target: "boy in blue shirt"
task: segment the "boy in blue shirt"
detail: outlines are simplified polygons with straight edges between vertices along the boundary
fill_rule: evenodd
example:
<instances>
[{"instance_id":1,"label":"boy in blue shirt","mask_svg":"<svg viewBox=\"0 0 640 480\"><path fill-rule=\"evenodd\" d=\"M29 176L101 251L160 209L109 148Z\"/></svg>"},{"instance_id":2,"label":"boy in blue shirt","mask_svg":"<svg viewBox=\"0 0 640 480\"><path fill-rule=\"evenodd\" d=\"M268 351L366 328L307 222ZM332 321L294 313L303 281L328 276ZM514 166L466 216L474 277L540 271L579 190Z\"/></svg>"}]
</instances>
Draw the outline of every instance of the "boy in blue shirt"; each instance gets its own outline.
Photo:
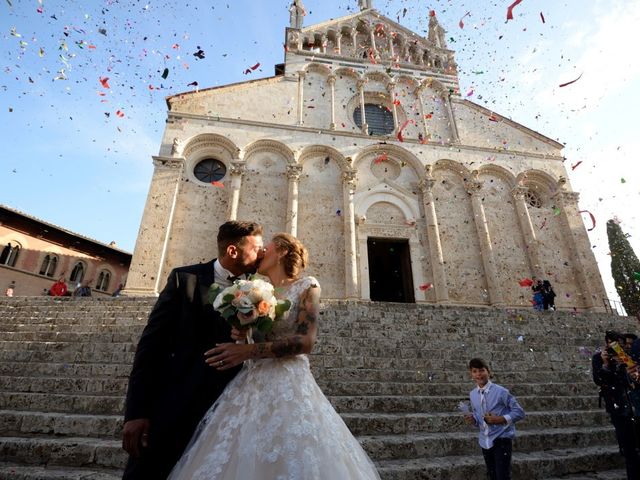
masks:
<instances>
[{"instance_id":1,"label":"boy in blue shirt","mask_svg":"<svg viewBox=\"0 0 640 480\"><path fill-rule=\"evenodd\" d=\"M479 441L486 465L488 478L492 480L511 480L511 468L512 440L515 435L515 423L525 418L525 413L514 396L505 388L490 381L491 373L488 364L480 358L470 359L469 366L470 373L477 386L470 392L471 412L465 415L465 421L479 427Z\"/></svg>"}]
</instances>

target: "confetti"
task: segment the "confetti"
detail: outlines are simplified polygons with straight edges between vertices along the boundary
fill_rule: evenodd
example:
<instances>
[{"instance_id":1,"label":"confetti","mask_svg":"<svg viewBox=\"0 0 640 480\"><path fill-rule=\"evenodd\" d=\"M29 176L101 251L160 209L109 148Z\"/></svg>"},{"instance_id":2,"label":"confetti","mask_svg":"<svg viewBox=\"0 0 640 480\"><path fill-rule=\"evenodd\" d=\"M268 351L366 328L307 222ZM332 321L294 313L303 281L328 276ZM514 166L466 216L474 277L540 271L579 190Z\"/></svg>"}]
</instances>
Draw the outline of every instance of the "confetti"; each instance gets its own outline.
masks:
<instances>
[{"instance_id":1,"label":"confetti","mask_svg":"<svg viewBox=\"0 0 640 480\"><path fill-rule=\"evenodd\" d=\"M341 212L342 213L340 209L338 209L337 211L336 209L336 214L337 216L341 216Z\"/></svg>"},{"instance_id":2,"label":"confetti","mask_svg":"<svg viewBox=\"0 0 640 480\"><path fill-rule=\"evenodd\" d=\"M119 118L123 118L125 115L123 111L122 110L118 110L117 109L116 114Z\"/></svg>"},{"instance_id":3,"label":"confetti","mask_svg":"<svg viewBox=\"0 0 640 480\"><path fill-rule=\"evenodd\" d=\"M527 278L524 279L519 281L519 285L522 287L529 287L533 285L533 281L531 279Z\"/></svg>"},{"instance_id":4,"label":"confetti","mask_svg":"<svg viewBox=\"0 0 640 480\"><path fill-rule=\"evenodd\" d=\"M626 180L624 178L621 178L621 183L624 183L622 184L626 183Z\"/></svg>"},{"instance_id":5,"label":"confetti","mask_svg":"<svg viewBox=\"0 0 640 480\"><path fill-rule=\"evenodd\" d=\"M570 85L576 82L582 77L582 72L577 78L573 80L559 85L560 88Z\"/></svg>"},{"instance_id":6,"label":"confetti","mask_svg":"<svg viewBox=\"0 0 640 480\"><path fill-rule=\"evenodd\" d=\"M540 17L542 21L543 24L546 23L545 20L545 18L542 12L540 12Z\"/></svg>"},{"instance_id":7,"label":"confetti","mask_svg":"<svg viewBox=\"0 0 640 480\"><path fill-rule=\"evenodd\" d=\"M463 15L459 21L459 28L463 29L464 28L464 24L463 19L471 14L468 12Z\"/></svg>"},{"instance_id":8,"label":"confetti","mask_svg":"<svg viewBox=\"0 0 640 480\"><path fill-rule=\"evenodd\" d=\"M397 137L398 141L403 142L404 142L404 138L402 134L403 131L409 123L413 122L413 120L409 119L404 122L400 128L397 134Z\"/></svg>"},{"instance_id":9,"label":"confetti","mask_svg":"<svg viewBox=\"0 0 640 480\"><path fill-rule=\"evenodd\" d=\"M198 50L192 55L196 57L196 59L204 59L205 57L205 53L198 45L197 48Z\"/></svg>"},{"instance_id":10,"label":"confetti","mask_svg":"<svg viewBox=\"0 0 640 480\"><path fill-rule=\"evenodd\" d=\"M197 81L194 81L186 85L189 86L193 86L197 87L199 85Z\"/></svg>"},{"instance_id":11,"label":"confetti","mask_svg":"<svg viewBox=\"0 0 640 480\"><path fill-rule=\"evenodd\" d=\"M388 157L386 153L384 153L375 158L374 163L375 164L379 164L383 162L388 160Z\"/></svg>"},{"instance_id":12,"label":"confetti","mask_svg":"<svg viewBox=\"0 0 640 480\"><path fill-rule=\"evenodd\" d=\"M163 79L167 79L169 73L169 69L167 68L165 68L161 76Z\"/></svg>"},{"instance_id":13,"label":"confetti","mask_svg":"<svg viewBox=\"0 0 640 480\"><path fill-rule=\"evenodd\" d=\"M507 21L509 20L513 20L513 8L514 8L523 1L521 0L516 0L508 7L507 12Z\"/></svg>"},{"instance_id":14,"label":"confetti","mask_svg":"<svg viewBox=\"0 0 640 480\"><path fill-rule=\"evenodd\" d=\"M100 77L99 80L103 87L107 89L110 89L109 82L108 84L109 77L105 77L105 78Z\"/></svg>"},{"instance_id":15,"label":"confetti","mask_svg":"<svg viewBox=\"0 0 640 480\"><path fill-rule=\"evenodd\" d=\"M520 343L524 342L524 337L523 335L519 335L517 338L517 341Z\"/></svg>"},{"instance_id":16,"label":"confetti","mask_svg":"<svg viewBox=\"0 0 640 480\"><path fill-rule=\"evenodd\" d=\"M573 171L574 170L582 163L584 162L582 161L578 161L577 163L571 166L571 170Z\"/></svg>"},{"instance_id":17,"label":"confetti","mask_svg":"<svg viewBox=\"0 0 640 480\"><path fill-rule=\"evenodd\" d=\"M640 272L635 272L633 273L635 281L640 281Z\"/></svg>"},{"instance_id":18,"label":"confetti","mask_svg":"<svg viewBox=\"0 0 640 480\"><path fill-rule=\"evenodd\" d=\"M254 65L246 69L244 72L245 75L250 73L253 71L254 71L260 67L260 62L259 62Z\"/></svg>"},{"instance_id":19,"label":"confetti","mask_svg":"<svg viewBox=\"0 0 640 480\"><path fill-rule=\"evenodd\" d=\"M556 216L560 215L561 211L561 209L559 207L555 206L552 207L554 216Z\"/></svg>"},{"instance_id":20,"label":"confetti","mask_svg":"<svg viewBox=\"0 0 640 480\"><path fill-rule=\"evenodd\" d=\"M212 185L220 188L224 188L224 184L222 182L218 181L212 181L211 183Z\"/></svg>"},{"instance_id":21,"label":"confetti","mask_svg":"<svg viewBox=\"0 0 640 480\"><path fill-rule=\"evenodd\" d=\"M433 287L434 286L430 283L426 283L419 286L419 289L422 291L427 291Z\"/></svg>"},{"instance_id":22,"label":"confetti","mask_svg":"<svg viewBox=\"0 0 640 480\"><path fill-rule=\"evenodd\" d=\"M587 231L591 231L595 229L596 225L596 221L595 217L592 213L587 210L582 210L578 212L581 213L586 213L590 216L592 223L592 227L588 229L587 230Z\"/></svg>"}]
</instances>

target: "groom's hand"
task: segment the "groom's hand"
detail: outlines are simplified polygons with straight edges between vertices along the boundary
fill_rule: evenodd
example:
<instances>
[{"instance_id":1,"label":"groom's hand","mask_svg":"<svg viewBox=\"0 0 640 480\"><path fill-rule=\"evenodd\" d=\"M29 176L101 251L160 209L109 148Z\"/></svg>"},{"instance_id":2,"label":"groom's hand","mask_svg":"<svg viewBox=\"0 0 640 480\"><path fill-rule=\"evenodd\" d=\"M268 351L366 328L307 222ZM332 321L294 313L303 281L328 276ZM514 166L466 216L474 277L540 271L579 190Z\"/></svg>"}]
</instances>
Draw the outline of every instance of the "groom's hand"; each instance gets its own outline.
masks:
<instances>
[{"instance_id":1,"label":"groom's hand","mask_svg":"<svg viewBox=\"0 0 640 480\"><path fill-rule=\"evenodd\" d=\"M229 369L241 364L246 360L251 358L251 352L253 351L254 345L244 344L223 343L215 345L216 347L205 352L205 361L208 365L221 371Z\"/></svg>"},{"instance_id":2,"label":"groom's hand","mask_svg":"<svg viewBox=\"0 0 640 480\"><path fill-rule=\"evenodd\" d=\"M125 422L123 429L123 449L128 453L135 458L139 457L141 453L141 448L146 448L148 445L148 434L150 425L150 421L147 419L136 419Z\"/></svg>"}]
</instances>

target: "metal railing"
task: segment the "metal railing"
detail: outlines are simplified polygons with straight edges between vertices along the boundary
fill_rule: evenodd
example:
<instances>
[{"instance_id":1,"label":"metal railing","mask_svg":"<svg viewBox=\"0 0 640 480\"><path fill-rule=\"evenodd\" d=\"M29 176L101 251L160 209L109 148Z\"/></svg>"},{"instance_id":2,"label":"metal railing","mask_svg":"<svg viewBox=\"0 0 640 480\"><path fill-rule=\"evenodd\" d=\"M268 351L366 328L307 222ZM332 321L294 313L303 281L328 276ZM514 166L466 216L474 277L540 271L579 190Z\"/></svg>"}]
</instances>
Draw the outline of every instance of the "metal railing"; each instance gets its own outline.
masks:
<instances>
[{"instance_id":1,"label":"metal railing","mask_svg":"<svg viewBox=\"0 0 640 480\"><path fill-rule=\"evenodd\" d=\"M612 300L608 298L603 298L603 302L605 310L609 313L615 314L621 316L628 316L621 302L616 300Z\"/></svg>"}]
</instances>

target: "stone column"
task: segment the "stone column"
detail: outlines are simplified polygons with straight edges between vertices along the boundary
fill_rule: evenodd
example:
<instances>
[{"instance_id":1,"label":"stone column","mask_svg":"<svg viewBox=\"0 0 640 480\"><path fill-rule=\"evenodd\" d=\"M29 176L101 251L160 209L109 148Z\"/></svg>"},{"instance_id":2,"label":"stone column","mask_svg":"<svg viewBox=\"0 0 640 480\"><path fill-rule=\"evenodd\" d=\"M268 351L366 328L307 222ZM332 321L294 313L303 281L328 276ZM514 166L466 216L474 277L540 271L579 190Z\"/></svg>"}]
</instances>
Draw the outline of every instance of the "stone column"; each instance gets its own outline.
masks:
<instances>
[{"instance_id":1,"label":"stone column","mask_svg":"<svg viewBox=\"0 0 640 480\"><path fill-rule=\"evenodd\" d=\"M304 100L304 81L306 76L306 72L302 71L298 71L298 125L303 125Z\"/></svg>"},{"instance_id":2,"label":"stone column","mask_svg":"<svg viewBox=\"0 0 640 480\"><path fill-rule=\"evenodd\" d=\"M300 176L302 172L302 165L291 164L287 166L288 189L286 223L286 231L292 235L296 236L297 234L298 197L298 184Z\"/></svg>"},{"instance_id":3,"label":"stone column","mask_svg":"<svg viewBox=\"0 0 640 480\"><path fill-rule=\"evenodd\" d=\"M354 198L354 194L356 186L356 172L353 170L348 170L343 173L343 195L344 211L343 211L345 239L345 295L347 299L354 299L359 298L357 264L357 245L355 215Z\"/></svg>"},{"instance_id":4,"label":"stone column","mask_svg":"<svg viewBox=\"0 0 640 480\"><path fill-rule=\"evenodd\" d=\"M371 27L371 25L369 25L369 29L371 46L373 53L374 57L377 52L377 49L376 44L374 31Z\"/></svg>"},{"instance_id":5,"label":"stone column","mask_svg":"<svg viewBox=\"0 0 640 480\"><path fill-rule=\"evenodd\" d=\"M456 122L453 113L450 99L450 95L443 95L448 117L451 130L452 139L452 143L460 143L459 135Z\"/></svg>"},{"instance_id":6,"label":"stone column","mask_svg":"<svg viewBox=\"0 0 640 480\"><path fill-rule=\"evenodd\" d=\"M514 198L516 212L518 217L521 232L525 242L530 269L532 276L538 278L542 278L542 265L540 261L538 242L534 228L528 210L525 198L528 188L521 186L516 186L511 192Z\"/></svg>"},{"instance_id":7,"label":"stone column","mask_svg":"<svg viewBox=\"0 0 640 480\"><path fill-rule=\"evenodd\" d=\"M584 300L584 307L588 309L594 308L595 305L594 300L598 285L594 284L587 279L587 269L583 261L583 255L581 255L581 245L591 252L589 238L581 238L582 235L587 236L579 211L578 205L579 193L575 192L560 190L551 197L554 201L556 206L561 209L560 218L562 231L570 256L571 265L575 274L576 279ZM601 299L597 299L599 303Z\"/></svg>"},{"instance_id":8,"label":"stone column","mask_svg":"<svg viewBox=\"0 0 640 480\"><path fill-rule=\"evenodd\" d=\"M388 46L390 54L390 58L393 59L395 55L393 43L393 36L389 34L387 38L388 38Z\"/></svg>"},{"instance_id":9,"label":"stone column","mask_svg":"<svg viewBox=\"0 0 640 480\"><path fill-rule=\"evenodd\" d=\"M245 163L236 162L232 162L229 171L231 182L231 198L229 204L227 219L230 220L237 220L237 215L240 197L240 193L242 181L242 177L245 172L246 167Z\"/></svg>"},{"instance_id":10,"label":"stone column","mask_svg":"<svg viewBox=\"0 0 640 480\"><path fill-rule=\"evenodd\" d=\"M184 158L153 156L154 171L130 267L128 275L126 289L122 294L132 296L149 296L158 295L159 285L165 280L161 277L172 228L173 217L181 183L184 164Z\"/></svg>"},{"instance_id":11,"label":"stone column","mask_svg":"<svg viewBox=\"0 0 640 480\"><path fill-rule=\"evenodd\" d=\"M352 55L356 56L358 51L357 40L357 30L354 29L351 34L353 50Z\"/></svg>"},{"instance_id":12,"label":"stone column","mask_svg":"<svg viewBox=\"0 0 640 480\"><path fill-rule=\"evenodd\" d=\"M416 47L415 50L417 56L417 60L415 63L421 66L424 65L423 52L422 48Z\"/></svg>"},{"instance_id":13,"label":"stone column","mask_svg":"<svg viewBox=\"0 0 640 480\"><path fill-rule=\"evenodd\" d=\"M394 126L394 133L397 133L398 129L398 124L397 107L395 101L395 90L396 83L392 81L389 81L386 86L388 92L391 98L392 103L392 107Z\"/></svg>"},{"instance_id":14,"label":"stone column","mask_svg":"<svg viewBox=\"0 0 640 480\"><path fill-rule=\"evenodd\" d=\"M342 53L341 44L342 35L341 33L337 33L335 37L336 41L335 53L339 55L343 54Z\"/></svg>"},{"instance_id":15,"label":"stone column","mask_svg":"<svg viewBox=\"0 0 640 480\"><path fill-rule=\"evenodd\" d=\"M322 34L321 37L321 53L326 53L327 43L328 45L328 39L326 35L327 34Z\"/></svg>"},{"instance_id":16,"label":"stone column","mask_svg":"<svg viewBox=\"0 0 640 480\"><path fill-rule=\"evenodd\" d=\"M422 192L424 208L426 217L427 235L429 246L430 262L432 266L433 283L435 291L436 301L439 303L444 303L448 301L448 291L444 266L442 247L439 234L439 230L432 188L435 184L435 180L430 175L430 165L427 170L428 174L426 178L420 181L419 186Z\"/></svg>"},{"instance_id":17,"label":"stone column","mask_svg":"<svg viewBox=\"0 0 640 480\"><path fill-rule=\"evenodd\" d=\"M336 75L332 74L328 76L327 81L330 86L330 91L331 99L330 97L331 105L331 117L330 130L336 130L335 115L335 91Z\"/></svg>"},{"instance_id":18,"label":"stone column","mask_svg":"<svg viewBox=\"0 0 640 480\"><path fill-rule=\"evenodd\" d=\"M364 87L367 81L363 79L359 79L357 82L357 86L359 93L360 98L361 114L362 133L368 136L368 124L366 123L365 104L364 91Z\"/></svg>"},{"instance_id":19,"label":"stone column","mask_svg":"<svg viewBox=\"0 0 640 480\"><path fill-rule=\"evenodd\" d=\"M466 181L465 186L466 191L470 194L474 219L479 240L480 240L481 253L485 275L489 296L490 305L500 305L504 304L503 298L499 286L499 281L492 248L491 240L483 204L481 198L482 181L474 179ZM473 176L477 177L477 174Z\"/></svg>"},{"instance_id":20,"label":"stone column","mask_svg":"<svg viewBox=\"0 0 640 480\"><path fill-rule=\"evenodd\" d=\"M424 140L427 141L430 139L431 135L429 132L425 115L424 100L423 102L422 94L424 90L424 86L420 86L415 89L414 93L418 99L419 110L421 117L423 126L424 134Z\"/></svg>"}]
</instances>

